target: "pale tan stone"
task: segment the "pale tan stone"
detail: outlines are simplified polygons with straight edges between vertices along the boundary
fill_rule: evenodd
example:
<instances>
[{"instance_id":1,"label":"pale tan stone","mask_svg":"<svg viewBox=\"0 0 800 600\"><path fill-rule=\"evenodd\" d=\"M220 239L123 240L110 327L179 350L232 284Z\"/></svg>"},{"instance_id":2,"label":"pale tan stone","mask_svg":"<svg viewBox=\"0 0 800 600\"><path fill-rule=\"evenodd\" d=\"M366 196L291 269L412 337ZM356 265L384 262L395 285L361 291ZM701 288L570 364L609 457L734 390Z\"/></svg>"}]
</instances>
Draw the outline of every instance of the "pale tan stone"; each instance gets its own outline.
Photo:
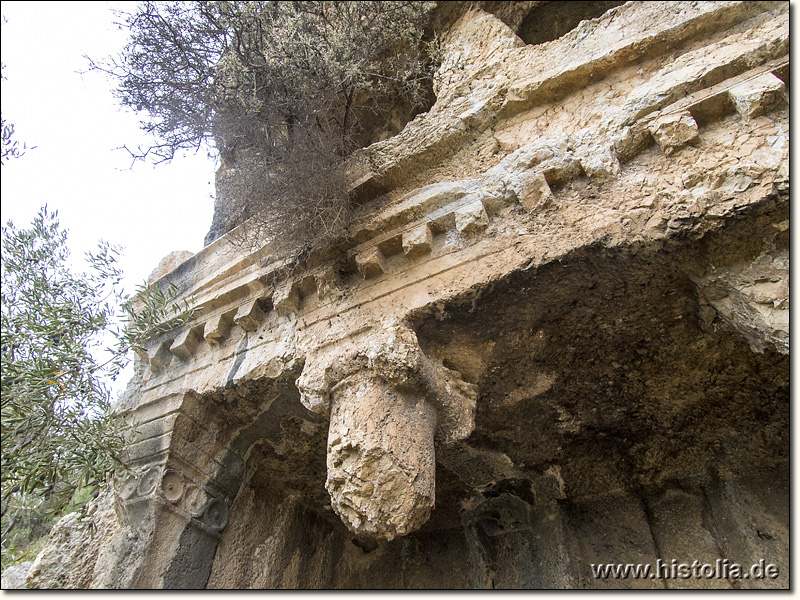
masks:
<instances>
[{"instance_id":1,"label":"pale tan stone","mask_svg":"<svg viewBox=\"0 0 800 600\"><path fill-rule=\"evenodd\" d=\"M126 452L138 476L115 491L116 515L100 541L57 533L31 583L69 587L612 587L659 586L664 582L591 579L588 562L648 562L675 550L711 558L722 545L742 557L765 556L788 573L788 512L781 468L787 452L789 293L789 114L769 85L753 97L764 106L759 119L731 117L733 90L770 72L788 75L788 4L740 2L630 3L543 44L525 45L513 31L484 9L446 15L464 7L442 5L444 64L435 81L437 102L396 135L357 152L363 168L351 174L357 216L346 235L300 264L277 254L267 240L250 254L232 252L225 235L161 277L217 315L240 314L240 328L208 319L202 335L215 349L181 347L186 360L174 360L168 348L198 324L183 327L145 343L147 356L116 410L141 425ZM720 487L726 469L758 483ZM251 313L261 297L263 314L270 296L277 316ZM788 575L754 585L787 586ZM139 482L161 473L161 487ZM673 503L668 492L677 489L688 497Z\"/></svg>"},{"instance_id":2,"label":"pale tan stone","mask_svg":"<svg viewBox=\"0 0 800 600\"><path fill-rule=\"evenodd\" d=\"M489 218L481 200L477 200L460 208L455 211L455 224L456 228L462 235L467 236L475 235L479 234L488 227L489 222Z\"/></svg>"},{"instance_id":3,"label":"pale tan stone","mask_svg":"<svg viewBox=\"0 0 800 600\"><path fill-rule=\"evenodd\" d=\"M227 314L219 314L212 317L205 323L203 336L207 343L212 344L220 344L227 336L230 329L231 319Z\"/></svg>"},{"instance_id":4,"label":"pale tan stone","mask_svg":"<svg viewBox=\"0 0 800 600\"><path fill-rule=\"evenodd\" d=\"M172 358L172 354L169 350L174 340L170 339L161 343L152 351L148 354L148 362L153 373L158 374L163 372L169 364Z\"/></svg>"},{"instance_id":5,"label":"pale tan stone","mask_svg":"<svg viewBox=\"0 0 800 600\"><path fill-rule=\"evenodd\" d=\"M750 118L756 117L772 109L784 100L785 88L784 82L771 73L767 72L738 84L729 90L729 94L738 112L743 116Z\"/></svg>"},{"instance_id":6,"label":"pale tan stone","mask_svg":"<svg viewBox=\"0 0 800 600\"><path fill-rule=\"evenodd\" d=\"M357 255L356 260L357 267L366 280L377 277L381 275L385 272L384 259L383 255L379 248L375 247Z\"/></svg>"},{"instance_id":7,"label":"pale tan stone","mask_svg":"<svg viewBox=\"0 0 800 600\"><path fill-rule=\"evenodd\" d=\"M402 240L403 251L408 258L413 259L431 252L432 248L432 234L427 222L403 233Z\"/></svg>"},{"instance_id":8,"label":"pale tan stone","mask_svg":"<svg viewBox=\"0 0 800 600\"><path fill-rule=\"evenodd\" d=\"M664 153L669 155L688 144L699 140L699 130L696 122L689 111L672 114L662 115L655 120L650 127L651 132L656 141L661 147Z\"/></svg>"},{"instance_id":9,"label":"pale tan stone","mask_svg":"<svg viewBox=\"0 0 800 600\"><path fill-rule=\"evenodd\" d=\"M342 284L341 279L336 269L332 267L329 267L324 269L316 275L315 280L316 289L320 300L335 300L341 297L342 293Z\"/></svg>"},{"instance_id":10,"label":"pale tan stone","mask_svg":"<svg viewBox=\"0 0 800 600\"><path fill-rule=\"evenodd\" d=\"M191 359L199 344L199 340L193 329L187 328L177 337L170 347L169 351L183 361L187 361Z\"/></svg>"},{"instance_id":11,"label":"pale tan stone","mask_svg":"<svg viewBox=\"0 0 800 600\"><path fill-rule=\"evenodd\" d=\"M354 375L337 385L333 392L328 439L327 477L326 486L334 509L348 527L357 534L390 540L418 529L428 518L435 499L434 436L436 417L435 408L422 398L390 386L380 377L365 373Z\"/></svg>"},{"instance_id":12,"label":"pale tan stone","mask_svg":"<svg viewBox=\"0 0 800 600\"><path fill-rule=\"evenodd\" d=\"M164 275L172 271L184 262L195 255L191 252L187 251L174 251L170 253L161 260L158 265L147 277L147 283L152 284Z\"/></svg>"},{"instance_id":13,"label":"pale tan stone","mask_svg":"<svg viewBox=\"0 0 800 600\"><path fill-rule=\"evenodd\" d=\"M266 315L259 305L258 299L252 299L239 307L232 321L246 331L255 331L265 319Z\"/></svg>"},{"instance_id":14,"label":"pale tan stone","mask_svg":"<svg viewBox=\"0 0 800 600\"><path fill-rule=\"evenodd\" d=\"M552 191L543 174L539 173L534 173L533 175L523 179L523 183L520 190L519 201L523 208L530 213L535 213L548 205L553 199Z\"/></svg>"},{"instance_id":15,"label":"pale tan stone","mask_svg":"<svg viewBox=\"0 0 800 600\"><path fill-rule=\"evenodd\" d=\"M299 308L300 300L296 284L292 281L285 281L276 287L273 297L273 303L276 313L282 316L287 316L297 312Z\"/></svg>"}]
</instances>

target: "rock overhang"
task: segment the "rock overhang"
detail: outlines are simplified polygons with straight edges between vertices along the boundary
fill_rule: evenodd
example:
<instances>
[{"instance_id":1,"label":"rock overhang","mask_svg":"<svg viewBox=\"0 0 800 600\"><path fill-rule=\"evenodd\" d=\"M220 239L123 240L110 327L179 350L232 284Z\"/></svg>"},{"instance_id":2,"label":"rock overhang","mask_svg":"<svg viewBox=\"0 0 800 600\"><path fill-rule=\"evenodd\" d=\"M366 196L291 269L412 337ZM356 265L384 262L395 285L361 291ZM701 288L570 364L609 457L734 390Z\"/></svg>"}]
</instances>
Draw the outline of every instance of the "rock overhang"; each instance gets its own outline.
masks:
<instances>
[{"instance_id":1,"label":"rock overhang","mask_svg":"<svg viewBox=\"0 0 800 600\"><path fill-rule=\"evenodd\" d=\"M366 209L371 193L383 193L381 208L352 223L348 239L298 265L272 253L269 241L247 255L229 252L225 235L158 281L175 284L205 308L195 323L151 341L138 367L139 380L120 409L148 426L133 449L138 464L200 488L217 503L210 520L231 509L255 467L272 472L270 487L307 500L311 510L325 517L332 506L354 535L388 539L451 525L453 514L467 515L489 537L533 527L527 507L536 499L585 499L631 486L704 476L704 467L721 447L730 448L744 418L772 428L783 421L788 340L788 107L788 15L782 3L719 2L671 6L657 15L648 3L630 3L554 42L528 48L492 15L477 14L456 23L448 37L453 56L466 66L460 79L440 79L437 104L396 136L360 152L357 182ZM736 461L780 461L785 436L776 431L768 451L743 443ZM207 518L187 513L165 493L163 506L202 529ZM608 45L599 42L617 29L628 34ZM541 61L571 52L570 60ZM743 366L747 385L731 365Z\"/></svg>"}]
</instances>

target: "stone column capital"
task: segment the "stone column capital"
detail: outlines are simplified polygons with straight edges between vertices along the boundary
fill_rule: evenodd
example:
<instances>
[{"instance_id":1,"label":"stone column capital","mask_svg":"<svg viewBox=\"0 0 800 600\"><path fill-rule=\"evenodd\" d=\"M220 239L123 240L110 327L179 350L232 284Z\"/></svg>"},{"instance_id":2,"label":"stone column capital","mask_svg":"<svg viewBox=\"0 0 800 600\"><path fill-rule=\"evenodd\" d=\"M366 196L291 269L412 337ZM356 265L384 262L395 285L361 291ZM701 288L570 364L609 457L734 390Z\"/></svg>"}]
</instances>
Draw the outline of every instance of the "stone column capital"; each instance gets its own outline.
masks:
<instances>
[{"instance_id":1,"label":"stone column capital","mask_svg":"<svg viewBox=\"0 0 800 600\"><path fill-rule=\"evenodd\" d=\"M413 331L395 318L387 318L370 324L358 333L329 345L307 357L303 372L297 383L303 403L309 409L325 415L329 420L326 485L333 508L348 528L358 535L390 540L416 530L428 519L435 502L435 442L448 443L466 438L473 430L477 392L475 385L464 382L459 374L426 357Z\"/></svg>"},{"instance_id":2,"label":"stone column capital","mask_svg":"<svg viewBox=\"0 0 800 600\"><path fill-rule=\"evenodd\" d=\"M388 317L371 323L355 335L311 353L307 358L304 369L297 382L303 406L328 418L330 411L332 390L350 376L365 371L384 380L388 384L400 390L420 395L433 405L437 414L436 439L445 443L461 440L469 436L474 428L474 416L478 387L464 381L460 374L430 359L423 353L414 331L394 317Z\"/></svg>"}]
</instances>

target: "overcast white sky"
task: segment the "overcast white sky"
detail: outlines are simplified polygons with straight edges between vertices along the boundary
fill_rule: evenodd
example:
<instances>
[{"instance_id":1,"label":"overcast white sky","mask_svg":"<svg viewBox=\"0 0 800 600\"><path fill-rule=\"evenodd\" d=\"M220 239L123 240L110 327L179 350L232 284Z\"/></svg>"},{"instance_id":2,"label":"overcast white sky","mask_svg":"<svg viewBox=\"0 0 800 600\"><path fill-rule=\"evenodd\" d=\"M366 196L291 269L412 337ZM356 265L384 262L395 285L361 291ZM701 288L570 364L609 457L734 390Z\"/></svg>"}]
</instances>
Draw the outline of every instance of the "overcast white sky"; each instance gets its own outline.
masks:
<instances>
[{"instance_id":1,"label":"overcast white sky","mask_svg":"<svg viewBox=\"0 0 800 600\"><path fill-rule=\"evenodd\" d=\"M136 6L130 2L2 2L2 59L6 80L2 82L2 117L15 124L15 138L33 147L23 157L5 162L0 179L2 190L2 223L12 220L19 227L28 226L43 204L58 211L60 223L70 231L68 241L77 270L84 270L83 254L96 248L99 239L124 247L120 263L125 273L125 290L130 294L149 274L163 257L174 250L199 251L212 220L215 163L202 151L156 167L140 162L131 167L130 155L124 150L114 150L124 144L132 148L149 140L139 129L137 115L120 110L111 92L113 83L98 73L79 74L86 69L85 55L100 58L120 52L128 35L114 24L113 8ZM129 367L114 384L115 392L123 389L132 372Z\"/></svg>"},{"instance_id":2,"label":"overcast white sky","mask_svg":"<svg viewBox=\"0 0 800 600\"><path fill-rule=\"evenodd\" d=\"M131 168L131 158L125 150L114 150L124 144L133 147L148 140L139 129L137 114L120 110L111 92L113 83L98 73L79 74L86 69L84 54L99 58L120 52L128 33L114 25L112 9L136 4L123 2L2 2L2 60L7 80L2 83L2 115L16 126L15 138L35 147L19 159L9 161L2 167L2 223L12 219L17 227L28 224L44 203L59 212L60 221L69 231L69 242L75 256L82 257L84 251L95 247L99 238L124 247L122 262L129 291L144 280L162 257L174 250L199 251L211 223L213 208L214 164L204 151L154 167L140 162Z\"/></svg>"}]
</instances>

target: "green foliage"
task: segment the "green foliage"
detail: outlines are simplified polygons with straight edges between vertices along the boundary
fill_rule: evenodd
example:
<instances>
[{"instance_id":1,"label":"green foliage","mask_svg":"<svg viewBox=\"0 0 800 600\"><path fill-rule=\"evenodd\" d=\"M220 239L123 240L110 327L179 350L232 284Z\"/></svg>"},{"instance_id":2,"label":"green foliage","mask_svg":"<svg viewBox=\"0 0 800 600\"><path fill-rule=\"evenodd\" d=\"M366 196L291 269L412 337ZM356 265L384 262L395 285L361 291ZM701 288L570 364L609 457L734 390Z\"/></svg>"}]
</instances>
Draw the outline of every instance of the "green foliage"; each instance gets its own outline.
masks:
<instances>
[{"instance_id":1,"label":"green foliage","mask_svg":"<svg viewBox=\"0 0 800 600\"><path fill-rule=\"evenodd\" d=\"M176 291L167 292L148 286L141 287L143 310L133 310L136 300L123 301L120 285L122 274L117 265L118 248L101 242L96 252L87 254L88 271L74 275L68 267L67 233L59 226L56 214L43 208L29 229L17 229L11 221L2 229L2 292L0 346L2 353L2 428L2 497L5 504L16 494L40 499L51 513L64 510L80 487L95 491L116 470L125 467L119 457L129 426L113 414L109 386L127 361L128 349L159 331L192 318L197 311L186 302L183 307L174 302ZM117 324L116 315L121 305L130 328L122 331Z\"/></svg>"},{"instance_id":2,"label":"green foliage","mask_svg":"<svg viewBox=\"0 0 800 600\"><path fill-rule=\"evenodd\" d=\"M134 296L122 303L124 329L117 334L122 350L129 349L143 350L143 343L153 337L181 326L193 320L202 308L195 305L193 299L184 299L179 302L174 301L180 296L180 291L174 284L170 284L166 291L159 286L145 283L138 286Z\"/></svg>"},{"instance_id":3,"label":"green foliage","mask_svg":"<svg viewBox=\"0 0 800 600\"><path fill-rule=\"evenodd\" d=\"M2 529L0 560L3 569L15 564L34 559L43 546L50 531L57 519L57 514L49 511L40 497L17 493L3 500Z\"/></svg>"},{"instance_id":4,"label":"green foliage","mask_svg":"<svg viewBox=\"0 0 800 600\"><path fill-rule=\"evenodd\" d=\"M70 502L58 511L55 506L56 500L52 497L44 500L41 496L18 492L2 499L2 527L0 560L3 570L9 566L34 559L44 546L51 529L61 516L77 511L81 511L80 521L88 526L91 521L85 514L87 503L98 495L89 488L84 487L78 489Z\"/></svg>"},{"instance_id":5,"label":"green foliage","mask_svg":"<svg viewBox=\"0 0 800 600\"><path fill-rule=\"evenodd\" d=\"M13 139L15 130L15 125L0 116L2 132L2 151L0 157L0 164L4 165L9 159L18 158L25 154L27 147L23 141L21 147L18 140ZM1 78L4 82L7 78L3 74ZM0 68L0 71L5 68L4 63Z\"/></svg>"}]
</instances>

